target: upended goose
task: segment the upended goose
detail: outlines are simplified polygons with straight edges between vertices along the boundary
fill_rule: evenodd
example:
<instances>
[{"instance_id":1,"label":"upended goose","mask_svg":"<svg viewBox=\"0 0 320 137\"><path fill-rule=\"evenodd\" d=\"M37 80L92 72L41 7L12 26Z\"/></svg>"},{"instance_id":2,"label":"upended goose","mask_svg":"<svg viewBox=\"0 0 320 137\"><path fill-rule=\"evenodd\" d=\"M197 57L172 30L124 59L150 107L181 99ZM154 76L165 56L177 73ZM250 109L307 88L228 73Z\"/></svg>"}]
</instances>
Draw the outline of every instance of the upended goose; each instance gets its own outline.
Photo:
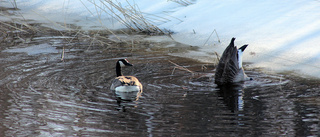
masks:
<instances>
[{"instance_id":1,"label":"upended goose","mask_svg":"<svg viewBox=\"0 0 320 137\"><path fill-rule=\"evenodd\" d=\"M125 59L119 59L116 64L116 72L117 76L112 82L112 84L110 88L115 93L116 97L120 98L122 100L129 101L138 100L138 99L142 92L142 85L136 77L132 76L123 76L121 70L122 67L129 66L134 66Z\"/></svg>"},{"instance_id":2,"label":"upended goose","mask_svg":"<svg viewBox=\"0 0 320 137\"><path fill-rule=\"evenodd\" d=\"M253 80L247 76L244 72L242 65L242 58L243 52L246 48L249 45L244 45L238 49L237 48L234 44L235 38L232 38L230 43L223 53L219 61L219 63L216 69L215 78L215 83L218 85L222 85L231 84L239 82L249 80Z\"/></svg>"}]
</instances>

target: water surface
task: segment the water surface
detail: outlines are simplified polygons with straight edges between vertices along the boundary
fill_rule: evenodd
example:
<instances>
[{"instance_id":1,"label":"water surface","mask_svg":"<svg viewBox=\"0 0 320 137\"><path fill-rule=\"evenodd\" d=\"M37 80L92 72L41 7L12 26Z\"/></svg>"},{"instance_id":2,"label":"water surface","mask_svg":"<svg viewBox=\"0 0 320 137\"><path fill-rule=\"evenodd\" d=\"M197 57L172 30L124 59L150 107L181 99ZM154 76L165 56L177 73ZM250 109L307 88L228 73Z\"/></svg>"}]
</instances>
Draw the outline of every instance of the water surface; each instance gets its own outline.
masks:
<instances>
[{"instance_id":1,"label":"water surface","mask_svg":"<svg viewBox=\"0 0 320 137\"><path fill-rule=\"evenodd\" d=\"M320 117L319 80L291 76L287 73L279 74L265 74L259 69L247 69L246 73L254 79L237 86L225 88L218 88L214 83L214 63L209 64L186 58L172 56L172 53L182 53L198 49L194 47L186 46L173 42L141 40L148 36L134 34L135 39L124 39L120 41L110 41L114 38L104 34L104 42L109 44L102 44L89 38L76 36L70 32L70 37L59 37L60 33L49 32L45 34L52 37L46 37L42 34L35 35L31 42L20 42L11 44L1 43L0 61L1 77L0 86L0 136L280 136L315 136L320 135L320 126L319 121ZM120 58L126 58L135 66L122 69L124 74L136 76L144 86L144 90L139 100L131 102L123 102L124 109L119 109L115 96L109 89L111 80L115 77L115 62ZM179 69L175 64L185 68L189 71Z\"/></svg>"}]
</instances>

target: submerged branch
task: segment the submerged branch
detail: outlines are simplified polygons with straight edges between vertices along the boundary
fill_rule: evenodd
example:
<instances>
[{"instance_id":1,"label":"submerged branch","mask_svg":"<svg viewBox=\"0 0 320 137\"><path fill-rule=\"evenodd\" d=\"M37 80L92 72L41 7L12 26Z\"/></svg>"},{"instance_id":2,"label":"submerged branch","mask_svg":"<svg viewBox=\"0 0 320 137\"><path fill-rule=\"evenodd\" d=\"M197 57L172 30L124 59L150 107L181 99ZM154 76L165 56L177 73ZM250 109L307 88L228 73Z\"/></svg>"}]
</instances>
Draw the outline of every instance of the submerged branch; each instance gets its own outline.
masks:
<instances>
[{"instance_id":1,"label":"submerged branch","mask_svg":"<svg viewBox=\"0 0 320 137\"><path fill-rule=\"evenodd\" d=\"M172 72L172 76L174 73L175 69L178 69L183 70L189 72L193 75L196 74L194 72L190 70L185 67L179 65L169 60L169 62L173 64L174 66L175 64L175 66Z\"/></svg>"}]
</instances>

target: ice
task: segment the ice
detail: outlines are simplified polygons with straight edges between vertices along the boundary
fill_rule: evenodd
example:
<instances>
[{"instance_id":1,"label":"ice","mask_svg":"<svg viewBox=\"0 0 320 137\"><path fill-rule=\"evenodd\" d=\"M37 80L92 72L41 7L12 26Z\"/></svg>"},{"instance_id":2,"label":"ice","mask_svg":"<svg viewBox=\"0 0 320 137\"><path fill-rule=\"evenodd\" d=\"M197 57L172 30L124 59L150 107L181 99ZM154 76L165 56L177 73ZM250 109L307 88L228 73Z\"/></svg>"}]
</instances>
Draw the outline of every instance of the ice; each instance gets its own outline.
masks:
<instances>
[{"instance_id":1,"label":"ice","mask_svg":"<svg viewBox=\"0 0 320 137\"><path fill-rule=\"evenodd\" d=\"M151 21L160 28L170 30L175 32L172 36L176 41L187 44L201 47L199 51L208 56L214 57L213 51L221 54L230 41L231 37L236 37L235 45L241 46L244 44L250 44L244 53L244 62L252 62L251 67L262 67L274 72L289 71L293 71L304 75L320 77L320 49L319 45L320 41L320 1L301 0L297 1L284 0L280 1L276 0L260 1L236 0L229 0L223 1L213 0L189 1L193 3L187 6L181 5L171 1L163 0L119 0L113 2L120 3L124 7L138 7L147 20ZM22 15L26 18L36 19L47 23L54 22L62 22L68 24L82 25L84 29L92 29L98 26L103 26L113 29L118 29L124 27L113 18L102 10L95 7L104 5L99 1L84 0L76 1L55 0L57 1L34 0L30 1L16 0L18 6L21 10ZM193 52L183 56L194 57L202 61L211 62L207 57L202 57L197 55ZM10 2L0 2L9 7L12 6ZM215 29L219 37L212 33ZM219 44L218 40L222 41Z\"/></svg>"}]
</instances>

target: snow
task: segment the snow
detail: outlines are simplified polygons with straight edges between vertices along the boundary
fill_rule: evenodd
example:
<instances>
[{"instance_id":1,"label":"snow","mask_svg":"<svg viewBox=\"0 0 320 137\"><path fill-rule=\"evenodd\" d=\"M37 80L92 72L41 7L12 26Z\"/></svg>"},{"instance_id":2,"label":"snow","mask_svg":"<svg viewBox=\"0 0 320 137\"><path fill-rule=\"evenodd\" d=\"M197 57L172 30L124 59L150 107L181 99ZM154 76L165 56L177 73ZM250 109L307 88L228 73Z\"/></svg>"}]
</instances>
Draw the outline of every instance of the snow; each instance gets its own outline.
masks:
<instances>
[{"instance_id":1,"label":"snow","mask_svg":"<svg viewBox=\"0 0 320 137\"><path fill-rule=\"evenodd\" d=\"M169 0L119 0L113 2L119 2L124 7L138 7L148 21L155 23L159 28L163 28L175 32L172 36L176 41L187 44L200 47L200 51L196 51L181 55L186 57L195 58L205 62L211 62L214 57L213 51L221 54L230 41L232 37L237 37L235 43L239 47L245 44L249 44L244 53L243 60L246 62L253 62L247 67L261 67L268 71L272 72L293 71L303 75L309 76L320 77L320 7L320 1L306 0L293 1L285 0L270 0L266 1L256 0L227 0L223 1L213 0L190 1L194 3L187 6L183 6ZM105 27L115 29L124 27L109 15L102 10L95 7L104 5L99 1L81 0L77 1L63 0L48 1L42 0L32 0L28 1L20 0L16 0L17 5L22 11L24 17L29 18L48 23L55 21L78 25L82 26L83 29L96 29L101 25ZM0 5L11 6L10 2L0 2ZM217 42L220 38L221 43ZM127 1L131 2L128 5Z\"/></svg>"}]
</instances>

